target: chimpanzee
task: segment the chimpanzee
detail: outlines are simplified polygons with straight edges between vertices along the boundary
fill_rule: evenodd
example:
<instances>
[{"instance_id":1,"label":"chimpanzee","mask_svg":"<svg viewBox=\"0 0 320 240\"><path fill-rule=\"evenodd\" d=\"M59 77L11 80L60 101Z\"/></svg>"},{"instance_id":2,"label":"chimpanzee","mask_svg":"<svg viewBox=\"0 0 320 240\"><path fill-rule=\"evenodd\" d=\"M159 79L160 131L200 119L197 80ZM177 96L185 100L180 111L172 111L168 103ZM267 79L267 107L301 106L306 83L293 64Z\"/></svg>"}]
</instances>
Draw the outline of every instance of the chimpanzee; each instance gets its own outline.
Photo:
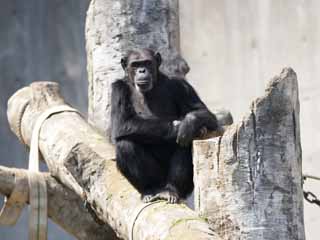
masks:
<instances>
[{"instance_id":1,"label":"chimpanzee","mask_svg":"<svg viewBox=\"0 0 320 240\"><path fill-rule=\"evenodd\" d=\"M183 79L165 76L159 69L161 62L161 55L149 49L130 50L125 57L121 59L121 65L125 72L125 78L115 81L112 85L111 108L111 131L112 139L116 145L117 168L140 193L143 201L148 202L160 199L166 200L170 203L176 203L181 198L185 198L193 189L193 169L191 147L192 140L197 137L205 130L215 130L217 126L217 119L200 99L195 91L189 83Z\"/></svg>"}]
</instances>

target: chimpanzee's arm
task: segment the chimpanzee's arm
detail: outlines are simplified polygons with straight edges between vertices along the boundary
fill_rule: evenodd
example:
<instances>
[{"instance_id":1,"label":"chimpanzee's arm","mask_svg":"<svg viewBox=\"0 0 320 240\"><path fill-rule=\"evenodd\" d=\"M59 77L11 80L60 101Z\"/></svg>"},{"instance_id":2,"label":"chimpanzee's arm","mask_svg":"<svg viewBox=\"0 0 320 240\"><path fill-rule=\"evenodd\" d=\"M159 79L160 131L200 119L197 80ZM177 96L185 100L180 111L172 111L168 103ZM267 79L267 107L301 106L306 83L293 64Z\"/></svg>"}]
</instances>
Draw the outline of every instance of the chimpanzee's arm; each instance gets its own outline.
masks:
<instances>
[{"instance_id":1,"label":"chimpanzee's arm","mask_svg":"<svg viewBox=\"0 0 320 240\"><path fill-rule=\"evenodd\" d=\"M137 114L132 103L131 96L131 91L129 86L123 80L118 80L112 84L111 109L111 130L112 140L115 141L123 139L130 139L141 142L146 143L157 143L165 141L175 141L177 134L178 129L173 125L172 121L168 121L157 119L146 119L139 116Z\"/></svg>"},{"instance_id":2,"label":"chimpanzee's arm","mask_svg":"<svg viewBox=\"0 0 320 240\"><path fill-rule=\"evenodd\" d=\"M205 126L209 130L216 130L218 126L217 120L215 115L209 111L209 110L206 106L201 100L196 92L190 84L186 80L180 79L182 80L174 80L176 85L175 89L177 90L176 96L178 96L177 102L179 107L181 111L181 115L184 116L180 124L177 139L177 141L180 145L185 146L191 144L192 140L199 135L200 129Z\"/></svg>"}]
</instances>

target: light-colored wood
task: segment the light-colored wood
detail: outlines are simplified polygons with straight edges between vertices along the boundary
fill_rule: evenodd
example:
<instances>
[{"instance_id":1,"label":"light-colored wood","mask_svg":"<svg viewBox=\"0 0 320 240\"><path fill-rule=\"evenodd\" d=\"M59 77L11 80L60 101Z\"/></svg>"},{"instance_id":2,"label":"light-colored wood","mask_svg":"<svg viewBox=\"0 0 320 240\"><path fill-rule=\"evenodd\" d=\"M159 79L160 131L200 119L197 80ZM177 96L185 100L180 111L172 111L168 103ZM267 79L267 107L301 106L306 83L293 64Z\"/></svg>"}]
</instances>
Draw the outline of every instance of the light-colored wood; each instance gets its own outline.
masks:
<instances>
[{"instance_id":1,"label":"light-colored wood","mask_svg":"<svg viewBox=\"0 0 320 240\"><path fill-rule=\"evenodd\" d=\"M116 167L114 147L77 113L71 111L52 115L43 124L40 132L39 145L42 155L52 175L59 179L62 183L75 191L78 195L83 196L79 189L84 189L89 202L99 219L108 224L116 231L120 238L127 239L142 239L146 240L163 239L220 239L210 228L206 220L200 217L193 211L184 205L170 204L159 202L146 206L140 199L140 195L118 171ZM26 144L30 144L30 136L37 117L46 109L64 103L55 83L47 82L38 82L20 90L10 98L8 108L8 117L11 128L15 130L15 135L19 132L18 128L13 126L19 118L19 104L30 102L22 116L21 131L23 140Z\"/></svg>"},{"instance_id":2,"label":"light-colored wood","mask_svg":"<svg viewBox=\"0 0 320 240\"><path fill-rule=\"evenodd\" d=\"M112 236L111 229L100 225L95 221L85 207L82 200L73 192L59 183L47 173L41 173L46 181L48 193L48 215L53 221L59 225L66 231L80 240L86 240L90 239L95 240L102 240L107 238L104 236ZM17 174L21 180L18 184L22 184L19 188L23 188L28 194L28 174L27 170L4 167L0 166L0 193L7 196L11 194L15 186L16 181L14 180ZM111 237L108 239L116 239ZM28 199L27 195L26 199Z\"/></svg>"},{"instance_id":3,"label":"light-colored wood","mask_svg":"<svg viewBox=\"0 0 320 240\"><path fill-rule=\"evenodd\" d=\"M253 101L249 112L242 121L227 128L223 136L207 140L194 141L194 158L195 206L202 216L208 218L214 230L224 239L259 240L287 239L294 240L304 240L303 201L301 162L301 152L299 116L298 82L295 72L288 68L283 70L281 74L270 81L264 96Z\"/></svg>"}]
</instances>

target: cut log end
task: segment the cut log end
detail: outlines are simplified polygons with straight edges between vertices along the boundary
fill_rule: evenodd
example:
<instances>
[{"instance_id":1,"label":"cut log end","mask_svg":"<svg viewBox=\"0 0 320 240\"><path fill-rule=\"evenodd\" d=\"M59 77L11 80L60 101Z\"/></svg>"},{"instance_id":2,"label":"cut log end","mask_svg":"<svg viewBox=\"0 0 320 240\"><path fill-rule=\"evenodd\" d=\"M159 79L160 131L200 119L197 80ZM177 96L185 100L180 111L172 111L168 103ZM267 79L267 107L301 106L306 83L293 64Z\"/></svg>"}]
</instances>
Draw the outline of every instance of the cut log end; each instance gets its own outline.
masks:
<instances>
[{"instance_id":1,"label":"cut log end","mask_svg":"<svg viewBox=\"0 0 320 240\"><path fill-rule=\"evenodd\" d=\"M208 217L214 230L224 239L233 239L237 238L246 239L269 239L275 238L300 240L304 238L303 209L301 158L298 87L296 73L290 68L285 68L280 75L272 79L268 85L265 95L253 101L249 114L244 117L242 121L229 127L222 136L214 139L194 141L194 149L195 208L202 214Z\"/></svg>"}]
</instances>

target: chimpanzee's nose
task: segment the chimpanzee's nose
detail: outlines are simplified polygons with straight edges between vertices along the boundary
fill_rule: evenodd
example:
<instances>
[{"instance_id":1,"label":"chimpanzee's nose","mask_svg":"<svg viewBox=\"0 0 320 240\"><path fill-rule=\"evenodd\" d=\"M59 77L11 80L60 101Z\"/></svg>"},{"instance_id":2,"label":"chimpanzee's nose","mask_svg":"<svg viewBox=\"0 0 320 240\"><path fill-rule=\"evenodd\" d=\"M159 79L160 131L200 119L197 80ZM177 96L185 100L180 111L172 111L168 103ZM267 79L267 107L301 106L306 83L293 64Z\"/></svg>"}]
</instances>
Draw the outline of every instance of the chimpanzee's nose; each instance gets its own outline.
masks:
<instances>
[{"instance_id":1,"label":"chimpanzee's nose","mask_svg":"<svg viewBox=\"0 0 320 240\"><path fill-rule=\"evenodd\" d=\"M140 68L138 71L138 73L145 73L145 68Z\"/></svg>"}]
</instances>

